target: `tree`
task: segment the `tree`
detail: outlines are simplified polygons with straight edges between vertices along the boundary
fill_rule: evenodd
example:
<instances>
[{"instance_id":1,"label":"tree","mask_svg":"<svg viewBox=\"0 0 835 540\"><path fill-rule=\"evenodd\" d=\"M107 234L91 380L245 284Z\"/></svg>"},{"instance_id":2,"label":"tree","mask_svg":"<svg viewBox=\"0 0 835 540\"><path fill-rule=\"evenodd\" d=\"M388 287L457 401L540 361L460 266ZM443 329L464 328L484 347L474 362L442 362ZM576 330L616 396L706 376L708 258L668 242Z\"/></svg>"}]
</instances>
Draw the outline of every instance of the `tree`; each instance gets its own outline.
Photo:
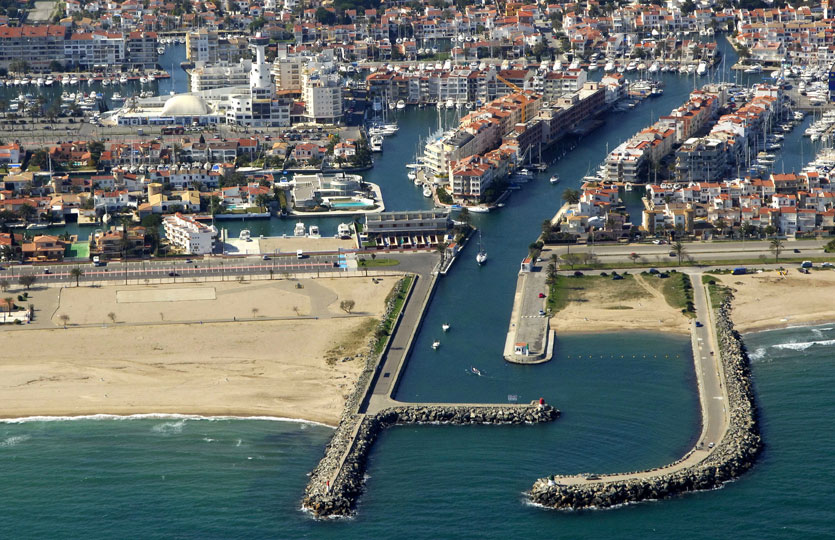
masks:
<instances>
[{"instance_id":1,"label":"tree","mask_svg":"<svg viewBox=\"0 0 835 540\"><path fill-rule=\"evenodd\" d=\"M3 279L1 280L0 281L0 291L5 292L10 288L10 283L7 279Z\"/></svg>"},{"instance_id":2,"label":"tree","mask_svg":"<svg viewBox=\"0 0 835 540\"><path fill-rule=\"evenodd\" d=\"M355 307L355 303L353 300L347 299L346 300L342 300L340 303L340 309L341 309L347 313L350 314L354 307Z\"/></svg>"},{"instance_id":3,"label":"tree","mask_svg":"<svg viewBox=\"0 0 835 540\"><path fill-rule=\"evenodd\" d=\"M558 275L557 270L557 266L554 262L550 262L547 267L546 282L549 286L556 282Z\"/></svg>"},{"instance_id":4,"label":"tree","mask_svg":"<svg viewBox=\"0 0 835 540\"><path fill-rule=\"evenodd\" d=\"M777 230L774 226L770 225L769 225L764 228L764 233L768 236L772 236L776 234Z\"/></svg>"},{"instance_id":5,"label":"tree","mask_svg":"<svg viewBox=\"0 0 835 540\"><path fill-rule=\"evenodd\" d=\"M76 267L72 269L71 268L70 273L69 273L71 277L75 278L77 287L79 286L79 282L80 278L84 275L84 271L80 268Z\"/></svg>"},{"instance_id":6,"label":"tree","mask_svg":"<svg viewBox=\"0 0 835 540\"><path fill-rule=\"evenodd\" d=\"M22 275L18 277L18 282L28 290L29 290L32 285L37 281L37 277L35 275L28 274Z\"/></svg>"},{"instance_id":7,"label":"tree","mask_svg":"<svg viewBox=\"0 0 835 540\"><path fill-rule=\"evenodd\" d=\"M8 312L11 313L13 305L14 305L14 300L12 297L8 297L3 299L7 307Z\"/></svg>"},{"instance_id":8,"label":"tree","mask_svg":"<svg viewBox=\"0 0 835 540\"><path fill-rule=\"evenodd\" d=\"M672 247L673 252L675 253L678 258L678 264L680 267L682 257L685 252L685 248L681 240L676 240Z\"/></svg>"},{"instance_id":9,"label":"tree","mask_svg":"<svg viewBox=\"0 0 835 540\"><path fill-rule=\"evenodd\" d=\"M777 263L779 259L779 256L783 249L784 245L782 240L778 238L773 238L770 242L769 250L775 255L775 263Z\"/></svg>"},{"instance_id":10,"label":"tree","mask_svg":"<svg viewBox=\"0 0 835 540\"><path fill-rule=\"evenodd\" d=\"M727 222L722 218L720 217L714 222L714 226L718 229L720 235L724 234L724 232L727 226Z\"/></svg>"},{"instance_id":11,"label":"tree","mask_svg":"<svg viewBox=\"0 0 835 540\"><path fill-rule=\"evenodd\" d=\"M321 24L326 26L330 26L336 23L337 19L336 14L330 11L323 7L318 7L315 13L315 17L317 21Z\"/></svg>"},{"instance_id":12,"label":"tree","mask_svg":"<svg viewBox=\"0 0 835 540\"><path fill-rule=\"evenodd\" d=\"M22 74L26 73L29 69L29 63L24 60L15 60L9 63L9 70L14 73Z\"/></svg>"},{"instance_id":13,"label":"tree","mask_svg":"<svg viewBox=\"0 0 835 540\"><path fill-rule=\"evenodd\" d=\"M630 260L634 263L640 258L640 255L637 254L639 253L633 252L629 255Z\"/></svg>"},{"instance_id":14,"label":"tree","mask_svg":"<svg viewBox=\"0 0 835 540\"><path fill-rule=\"evenodd\" d=\"M545 219L542 223L541 228L543 240L547 241L548 238L552 231L552 225L550 219Z\"/></svg>"},{"instance_id":15,"label":"tree","mask_svg":"<svg viewBox=\"0 0 835 540\"><path fill-rule=\"evenodd\" d=\"M24 204L19 207L18 212L21 217L25 220L29 220L33 215L37 213L37 210L32 206L28 204Z\"/></svg>"},{"instance_id":16,"label":"tree","mask_svg":"<svg viewBox=\"0 0 835 540\"><path fill-rule=\"evenodd\" d=\"M570 204L576 204L579 202L581 193L577 190L571 189L566 189L562 195L562 200Z\"/></svg>"},{"instance_id":17,"label":"tree","mask_svg":"<svg viewBox=\"0 0 835 540\"><path fill-rule=\"evenodd\" d=\"M436 249L440 255L440 261L442 267L445 261L446 253L446 252L448 245L447 243L442 241L443 242L438 242Z\"/></svg>"},{"instance_id":18,"label":"tree","mask_svg":"<svg viewBox=\"0 0 835 540\"><path fill-rule=\"evenodd\" d=\"M571 269L579 262L580 258L579 254L573 253L566 253L560 257L565 263L569 265Z\"/></svg>"},{"instance_id":19,"label":"tree","mask_svg":"<svg viewBox=\"0 0 835 540\"><path fill-rule=\"evenodd\" d=\"M60 314L59 319L62 323L65 330L70 319L69 315L65 314Z\"/></svg>"},{"instance_id":20,"label":"tree","mask_svg":"<svg viewBox=\"0 0 835 540\"><path fill-rule=\"evenodd\" d=\"M111 321L113 323L117 322L116 321L116 314L113 312L109 312L107 315L107 316Z\"/></svg>"}]
</instances>

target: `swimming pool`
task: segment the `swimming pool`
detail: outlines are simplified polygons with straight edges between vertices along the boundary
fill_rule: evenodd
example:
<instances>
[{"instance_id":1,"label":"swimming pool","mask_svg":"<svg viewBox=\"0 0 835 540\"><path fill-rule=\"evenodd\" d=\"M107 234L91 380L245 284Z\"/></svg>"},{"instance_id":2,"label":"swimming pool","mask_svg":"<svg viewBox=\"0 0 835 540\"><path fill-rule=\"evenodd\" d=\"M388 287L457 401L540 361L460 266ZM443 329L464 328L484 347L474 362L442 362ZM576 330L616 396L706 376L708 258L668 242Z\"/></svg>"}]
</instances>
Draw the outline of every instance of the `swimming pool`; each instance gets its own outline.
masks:
<instances>
[{"instance_id":1,"label":"swimming pool","mask_svg":"<svg viewBox=\"0 0 835 540\"><path fill-rule=\"evenodd\" d=\"M330 206L335 209L342 208L364 208L373 206L365 202L357 201L350 202L333 202Z\"/></svg>"}]
</instances>

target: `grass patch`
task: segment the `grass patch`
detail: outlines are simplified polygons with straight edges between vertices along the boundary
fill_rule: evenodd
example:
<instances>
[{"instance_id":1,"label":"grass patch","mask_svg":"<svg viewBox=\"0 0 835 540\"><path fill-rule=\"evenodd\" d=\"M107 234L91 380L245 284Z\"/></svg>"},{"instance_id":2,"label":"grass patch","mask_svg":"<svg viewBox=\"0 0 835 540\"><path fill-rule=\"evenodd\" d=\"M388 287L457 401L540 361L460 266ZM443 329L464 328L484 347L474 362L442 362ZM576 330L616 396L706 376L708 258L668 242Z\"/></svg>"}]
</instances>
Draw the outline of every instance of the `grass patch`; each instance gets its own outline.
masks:
<instances>
[{"instance_id":1,"label":"grass patch","mask_svg":"<svg viewBox=\"0 0 835 540\"><path fill-rule=\"evenodd\" d=\"M718 309L726 297L731 293L731 289L723 284L714 277L709 275L702 275L702 284L707 285L710 297L711 309Z\"/></svg>"},{"instance_id":2,"label":"grass patch","mask_svg":"<svg viewBox=\"0 0 835 540\"><path fill-rule=\"evenodd\" d=\"M362 258L358 260L358 267L362 268L383 267L396 266L400 264L399 260L388 258L384 258L379 257L375 258L369 259Z\"/></svg>"},{"instance_id":3,"label":"grass patch","mask_svg":"<svg viewBox=\"0 0 835 540\"><path fill-rule=\"evenodd\" d=\"M336 345L325 353L325 360L328 366L332 366L336 364L340 358L348 357L352 357L357 354L358 350L372 333L378 324L378 320L374 318L366 318L341 342Z\"/></svg>"},{"instance_id":4,"label":"grass patch","mask_svg":"<svg viewBox=\"0 0 835 540\"><path fill-rule=\"evenodd\" d=\"M389 336L390 336L396 320L404 305L407 293L415 276L408 275L399 281L386 298L386 305L391 304L391 309L387 310L388 315L379 323L375 331L375 337L376 339L374 349L375 354L380 354L384 347Z\"/></svg>"},{"instance_id":5,"label":"grass patch","mask_svg":"<svg viewBox=\"0 0 835 540\"><path fill-rule=\"evenodd\" d=\"M603 263L577 263L570 270L596 270L644 268L675 268L679 266L676 260L669 260L651 261L646 259L637 262ZM775 264L774 257L765 257L767 258L716 260L682 260L681 267L732 266L754 266L768 264ZM833 257L798 256L800 257L780 257L776 264L798 264L807 260L814 262L824 262L831 261Z\"/></svg>"},{"instance_id":6,"label":"grass patch","mask_svg":"<svg viewBox=\"0 0 835 540\"><path fill-rule=\"evenodd\" d=\"M614 280L608 276L566 276L560 275L549 287L549 292L546 304L547 310L552 314L564 309L571 302L589 302L589 292L594 291L596 296L595 300L602 303L643 298L647 297L647 292L638 284L633 276L624 275L622 280ZM631 309L619 304L605 309Z\"/></svg>"},{"instance_id":7,"label":"grass patch","mask_svg":"<svg viewBox=\"0 0 835 540\"><path fill-rule=\"evenodd\" d=\"M641 273L647 283L662 293L668 305L681 311L685 315L691 317L695 317L695 309L693 297L692 281L689 275L672 270L668 273L666 278L659 278L657 274Z\"/></svg>"}]
</instances>

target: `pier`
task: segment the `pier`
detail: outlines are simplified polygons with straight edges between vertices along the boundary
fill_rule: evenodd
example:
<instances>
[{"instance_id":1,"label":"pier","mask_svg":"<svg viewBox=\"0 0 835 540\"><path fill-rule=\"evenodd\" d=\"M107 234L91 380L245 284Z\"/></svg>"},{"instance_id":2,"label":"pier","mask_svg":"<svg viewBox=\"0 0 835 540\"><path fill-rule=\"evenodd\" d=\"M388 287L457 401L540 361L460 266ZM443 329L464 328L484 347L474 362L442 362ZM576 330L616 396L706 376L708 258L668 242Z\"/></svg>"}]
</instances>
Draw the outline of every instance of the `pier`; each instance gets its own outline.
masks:
<instances>
[{"instance_id":1,"label":"pier","mask_svg":"<svg viewBox=\"0 0 835 540\"><path fill-rule=\"evenodd\" d=\"M530 261L530 270L523 269L518 275L513 307L504 348L503 356L506 361L519 364L537 364L549 361L552 357L555 338L555 333L550 327L550 318L545 311L545 306L548 290L545 273L534 261Z\"/></svg>"},{"instance_id":2,"label":"pier","mask_svg":"<svg viewBox=\"0 0 835 540\"><path fill-rule=\"evenodd\" d=\"M714 315L700 272L690 275L695 280L694 295L697 317L705 323L699 327L694 321L692 329L692 345L702 413L702 430L696 445L679 460L666 466L648 470L604 475L592 474L546 477L536 481L529 494L535 503L559 509L602 508L626 503L660 499L695 490L712 489L740 475L752 466L763 445L759 434L747 355L730 319L730 300L726 300Z\"/></svg>"}]
</instances>

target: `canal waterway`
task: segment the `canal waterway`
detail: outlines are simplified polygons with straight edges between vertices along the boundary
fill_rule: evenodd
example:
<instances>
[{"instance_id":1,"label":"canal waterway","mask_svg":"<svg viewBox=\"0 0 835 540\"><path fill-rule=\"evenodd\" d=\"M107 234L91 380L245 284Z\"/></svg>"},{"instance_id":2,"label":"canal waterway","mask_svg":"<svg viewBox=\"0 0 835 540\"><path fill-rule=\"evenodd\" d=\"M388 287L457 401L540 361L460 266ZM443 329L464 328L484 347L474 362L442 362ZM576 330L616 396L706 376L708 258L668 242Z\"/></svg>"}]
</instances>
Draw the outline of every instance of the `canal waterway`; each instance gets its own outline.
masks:
<instances>
[{"instance_id":1,"label":"canal waterway","mask_svg":"<svg viewBox=\"0 0 835 540\"><path fill-rule=\"evenodd\" d=\"M835 446L827 421L835 412L829 390L835 382L832 360L833 328L793 329L745 336L750 350L754 351L754 374L763 415L766 451L762 460L749 474L719 491L603 512L558 513L527 506L522 493L536 478L547 474L631 470L665 464L679 457L692 443L701 425L688 337L652 333L558 335L554 360L542 366L510 366L501 357L519 262L545 219L559 207L562 189L579 187L582 177L602 160L606 151L682 102L693 82L664 74L665 95L643 103L584 138L553 167L512 195L505 208L487 215L472 215L481 230L490 261L478 268L471 245L439 285L396 397L411 401L524 402L542 397L564 411L558 423L539 426L409 426L385 431L370 455L368 486L355 519L317 523L298 510L308 471L315 466L332 431L316 425L256 420L89 420L0 424L0 462L5 480L0 488L0 527L18 538L120 537L167 538L510 538L542 536L566 538L714 538L732 535L741 539L823 537L835 518L826 497L835 478L827 461ZM432 204L406 179L404 167L438 115L435 110L413 110L399 116L400 133L386 141L386 149L366 178L381 185L390 210L429 208ZM292 234L293 220L272 219L223 226L249 228L253 234ZM334 233L339 219L321 219L322 234ZM556 187L546 181L555 172L563 179ZM429 346L435 338L443 343L436 352ZM440 332L443 321L453 325L447 334Z\"/></svg>"}]
</instances>

